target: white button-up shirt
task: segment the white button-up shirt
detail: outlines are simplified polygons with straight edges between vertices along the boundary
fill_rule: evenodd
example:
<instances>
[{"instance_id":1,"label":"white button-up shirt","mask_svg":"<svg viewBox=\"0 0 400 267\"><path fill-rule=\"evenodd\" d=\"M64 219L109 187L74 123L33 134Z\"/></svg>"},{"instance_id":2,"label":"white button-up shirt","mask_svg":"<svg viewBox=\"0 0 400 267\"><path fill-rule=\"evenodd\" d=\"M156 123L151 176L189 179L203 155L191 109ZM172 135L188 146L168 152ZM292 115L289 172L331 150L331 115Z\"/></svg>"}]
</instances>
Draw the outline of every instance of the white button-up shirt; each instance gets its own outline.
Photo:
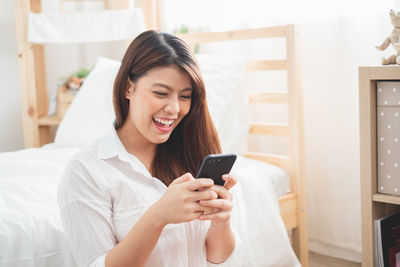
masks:
<instances>
[{"instance_id":1,"label":"white button-up shirt","mask_svg":"<svg viewBox=\"0 0 400 267\"><path fill-rule=\"evenodd\" d=\"M105 266L105 255L119 242L123 240L148 207L161 198L167 188L161 181L151 175L143 164L134 156L128 153L119 139L113 126L108 134L91 145L83 149L71 158L65 170L59 186L58 197L62 222L73 254L78 266ZM145 266L200 267L209 265L206 259L205 240L210 223L206 221L195 220L190 222L177 224L170 224L165 227Z\"/></svg>"}]
</instances>

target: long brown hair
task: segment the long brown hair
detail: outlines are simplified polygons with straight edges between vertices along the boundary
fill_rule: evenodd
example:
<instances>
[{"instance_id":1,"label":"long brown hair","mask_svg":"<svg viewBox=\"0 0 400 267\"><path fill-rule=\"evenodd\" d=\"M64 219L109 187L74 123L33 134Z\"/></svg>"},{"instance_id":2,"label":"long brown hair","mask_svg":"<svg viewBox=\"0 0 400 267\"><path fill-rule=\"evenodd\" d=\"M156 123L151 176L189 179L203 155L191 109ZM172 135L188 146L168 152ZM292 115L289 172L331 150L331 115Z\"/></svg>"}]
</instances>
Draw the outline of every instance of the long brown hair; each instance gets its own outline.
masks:
<instances>
[{"instance_id":1,"label":"long brown hair","mask_svg":"<svg viewBox=\"0 0 400 267\"><path fill-rule=\"evenodd\" d=\"M155 155L150 172L168 186L176 178L187 172L196 174L203 158L209 154L222 153L217 133L208 110L204 83L195 57L189 46L183 41L177 37L167 33L150 30L141 34L132 41L125 54L114 83L113 101L116 118L114 126L116 130L122 127L126 120L129 110L129 101L125 96L129 86L128 78L134 83L148 72L151 68L163 66L175 65L190 76L193 88L190 111L173 131L167 141L157 146Z\"/></svg>"}]
</instances>

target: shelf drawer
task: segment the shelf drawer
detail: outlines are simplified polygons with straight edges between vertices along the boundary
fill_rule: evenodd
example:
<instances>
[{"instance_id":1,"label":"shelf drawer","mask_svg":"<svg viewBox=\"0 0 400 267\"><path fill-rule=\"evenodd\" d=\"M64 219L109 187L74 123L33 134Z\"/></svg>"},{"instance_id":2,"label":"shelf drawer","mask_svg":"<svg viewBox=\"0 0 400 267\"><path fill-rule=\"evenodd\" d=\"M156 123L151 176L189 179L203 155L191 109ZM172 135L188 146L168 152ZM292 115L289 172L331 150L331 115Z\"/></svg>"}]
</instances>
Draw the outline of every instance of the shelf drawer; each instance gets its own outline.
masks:
<instances>
[{"instance_id":1,"label":"shelf drawer","mask_svg":"<svg viewBox=\"0 0 400 267\"><path fill-rule=\"evenodd\" d=\"M400 195L400 81L377 81L377 115L376 113L377 120L377 173L378 177L377 186L377 192L394 195Z\"/></svg>"}]
</instances>

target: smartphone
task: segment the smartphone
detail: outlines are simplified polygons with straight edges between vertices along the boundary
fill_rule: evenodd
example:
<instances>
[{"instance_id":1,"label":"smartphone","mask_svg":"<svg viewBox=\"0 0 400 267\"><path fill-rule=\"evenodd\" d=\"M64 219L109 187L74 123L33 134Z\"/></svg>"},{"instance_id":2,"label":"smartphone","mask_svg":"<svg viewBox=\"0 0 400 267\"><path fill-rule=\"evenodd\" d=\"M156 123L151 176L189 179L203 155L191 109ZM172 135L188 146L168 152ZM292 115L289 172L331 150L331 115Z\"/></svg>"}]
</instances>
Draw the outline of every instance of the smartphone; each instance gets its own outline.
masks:
<instances>
[{"instance_id":1,"label":"smartphone","mask_svg":"<svg viewBox=\"0 0 400 267\"><path fill-rule=\"evenodd\" d=\"M230 172L237 157L235 154L210 154L204 158L196 178L210 178L214 180L214 184L223 186L225 182L222 178L222 175L227 174Z\"/></svg>"}]
</instances>

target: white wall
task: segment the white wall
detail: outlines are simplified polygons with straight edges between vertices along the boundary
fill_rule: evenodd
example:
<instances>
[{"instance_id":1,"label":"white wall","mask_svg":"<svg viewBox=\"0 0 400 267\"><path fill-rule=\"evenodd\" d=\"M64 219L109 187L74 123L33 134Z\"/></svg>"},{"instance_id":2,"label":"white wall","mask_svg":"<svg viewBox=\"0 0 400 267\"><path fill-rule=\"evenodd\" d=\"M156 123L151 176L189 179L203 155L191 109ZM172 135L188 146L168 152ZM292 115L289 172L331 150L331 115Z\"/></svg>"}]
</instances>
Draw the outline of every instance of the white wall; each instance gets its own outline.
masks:
<instances>
[{"instance_id":1,"label":"white wall","mask_svg":"<svg viewBox=\"0 0 400 267\"><path fill-rule=\"evenodd\" d=\"M16 43L16 34L14 1L9 1L5 0L1 1L0 16L0 79L1 83L0 90L0 152L21 149L23 146L22 119L21 114L21 99L19 78Z\"/></svg>"}]
</instances>

